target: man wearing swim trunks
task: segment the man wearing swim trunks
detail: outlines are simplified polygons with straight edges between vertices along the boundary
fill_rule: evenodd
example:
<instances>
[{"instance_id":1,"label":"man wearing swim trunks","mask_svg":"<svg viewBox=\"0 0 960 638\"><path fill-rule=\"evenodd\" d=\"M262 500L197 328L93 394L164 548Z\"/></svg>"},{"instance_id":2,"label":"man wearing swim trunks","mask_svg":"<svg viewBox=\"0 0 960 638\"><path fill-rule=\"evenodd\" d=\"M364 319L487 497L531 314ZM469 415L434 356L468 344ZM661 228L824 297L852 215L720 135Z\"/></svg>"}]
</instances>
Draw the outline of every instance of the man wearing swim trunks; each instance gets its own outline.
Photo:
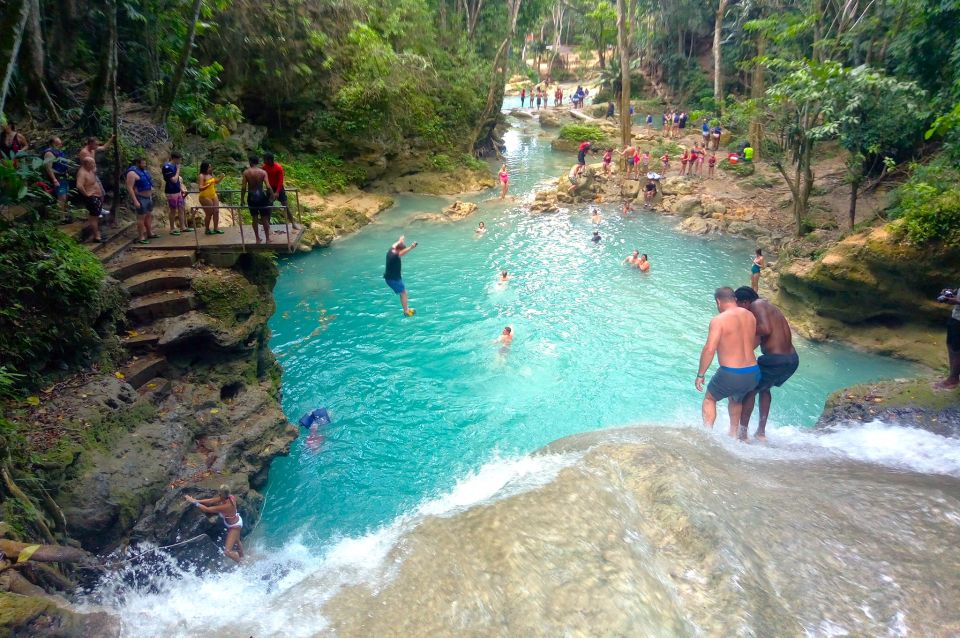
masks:
<instances>
[{"instance_id":1,"label":"man wearing swim trunks","mask_svg":"<svg viewBox=\"0 0 960 638\"><path fill-rule=\"evenodd\" d=\"M754 437L760 440L765 440L765 428L772 399L771 392L772 386L780 387L795 373L799 365L799 357L792 343L791 327L783 314L775 305L758 297L757 292L747 285L734 291L738 306L750 311L756 319L756 335L762 354L757 360L762 376L757 388L744 399L740 423L741 431L745 439L757 393L760 397L759 425Z\"/></svg>"},{"instance_id":2,"label":"man wearing swim trunks","mask_svg":"<svg viewBox=\"0 0 960 638\"><path fill-rule=\"evenodd\" d=\"M253 230L257 244L261 243L258 229L258 225L263 227L266 243L270 243L270 212L274 198L272 190L269 185L267 172L259 166L259 158L252 155L249 159L249 166L242 174L240 201L242 206L249 191L249 196L247 200L252 220Z\"/></svg>"},{"instance_id":3,"label":"man wearing swim trunks","mask_svg":"<svg viewBox=\"0 0 960 638\"><path fill-rule=\"evenodd\" d=\"M706 372L716 355L721 365L709 383L702 405L702 415L704 426L712 428L716 418L716 403L727 398L730 423L729 436L737 436L744 399L757 387L761 374L754 353L757 320L751 312L738 306L733 288L723 287L716 289L714 296L719 314L710 321L708 337L700 355L698 372L695 381L695 388L702 393Z\"/></svg>"},{"instance_id":4,"label":"man wearing swim trunks","mask_svg":"<svg viewBox=\"0 0 960 638\"><path fill-rule=\"evenodd\" d=\"M104 191L96 173L96 162L92 156L87 156L81 160L77 175L77 189L88 212L88 221L86 227L92 235L94 241L102 241L99 226L99 218L101 213Z\"/></svg>"},{"instance_id":5,"label":"man wearing swim trunks","mask_svg":"<svg viewBox=\"0 0 960 638\"><path fill-rule=\"evenodd\" d=\"M395 242L387 252L385 270L383 276L387 285L397 294L399 295L404 315L409 316L414 316L415 310L408 308L408 294L402 279L401 268L401 257L407 254L417 246L417 242L413 242L409 247L405 245L405 238L402 234L396 243Z\"/></svg>"},{"instance_id":6,"label":"man wearing swim trunks","mask_svg":"<svg viewBox=\"0 0 960 638\"><path fill-rule=\"evenodd\" d=\"M286 218L294 230L299 230L299 226L294 220L289 206L286 192L284 186L285 175L283 166L278 162L275 161L272 153L265 153L263 168L266 172L268 176L268 182L274 194L274 201L279 201L285 210Z\"/></svg>"},{"instance_id":7,"label":"man wearing swim trunks","mask_svg":"<svg viewBox=\"0 0 960 638\"><path fill-rule=\"evenodd\" d=\"M57 136L51 138L48 145L42 152L42 157L45 171L50 181L63 220L69 222L71 218L66 218L67 208L67 197L69 193L69 185L68 174L69 166L65 159L65 153L62 149L64 142Z\"/></svg>"},{"instance_id":8,"label":"man wearing swim trunks","mask_svg":"<svg viewBox=\"0 0 960 638\"><path fill-rule=\"evenodd\" d=\"M631 179L631 176L634 170L635 163L634 159L636 152L635 147L629 145L621 151L621 157L625 158L626 164L625 175L625 179Z\"/></svg>"}]
</instances>

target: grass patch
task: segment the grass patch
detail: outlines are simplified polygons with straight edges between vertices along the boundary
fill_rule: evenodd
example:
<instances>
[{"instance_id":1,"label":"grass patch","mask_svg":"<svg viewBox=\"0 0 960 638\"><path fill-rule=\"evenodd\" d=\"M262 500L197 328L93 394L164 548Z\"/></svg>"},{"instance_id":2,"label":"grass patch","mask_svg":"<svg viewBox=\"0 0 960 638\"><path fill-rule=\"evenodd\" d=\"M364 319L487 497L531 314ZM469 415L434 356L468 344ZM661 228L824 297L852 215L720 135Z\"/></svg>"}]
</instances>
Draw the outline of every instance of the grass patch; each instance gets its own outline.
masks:
<instances>
[{"instance_id":1,"label":"grass patch","mask_svg":"<svg viewBox=\"0 0 960 638\"><path fill-rule=\"evenodd\" d=\"M595 146L609 146L613 144L600 127L595 125L574 123L575 124L566 124L562 126L558 135L559 139L575 142L591 141Z\"/></svg>"},{"instance_id":2,"label":"grass patch","mask_svg":"<svg viewBox=\"0 0 960 638\"><path fill-rule=\"evenodd\" d=\"M343 159L331 154L324 153L315 155L305 154L277 158L284 166L286 179L292 187L312 190L324 195L334 192L343 192L349 187L361 184L367 178L364 169L346 163Z\"/></svg>"},{"instance_id":3,"label":"grass patch","mask_svg":"<svg viewBox=\"0 0 960 638\"><path fill-rule=\"evenodd\" d=\"M754 175L755 171L755 167L753 162L739 162L735 164L731 163L728 159L724 158L717 164L722 170L733 173L736 177L748 177Z\"/></svg>"}]
</instances>

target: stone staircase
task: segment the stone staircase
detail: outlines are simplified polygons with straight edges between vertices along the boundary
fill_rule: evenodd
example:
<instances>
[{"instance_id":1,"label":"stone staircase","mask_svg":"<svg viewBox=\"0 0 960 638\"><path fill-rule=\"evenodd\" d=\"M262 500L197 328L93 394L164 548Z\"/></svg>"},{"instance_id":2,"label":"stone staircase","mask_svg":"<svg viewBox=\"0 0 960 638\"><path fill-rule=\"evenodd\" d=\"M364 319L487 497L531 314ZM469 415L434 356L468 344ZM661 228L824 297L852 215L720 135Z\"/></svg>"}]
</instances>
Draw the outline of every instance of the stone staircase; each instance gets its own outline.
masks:
<instances>
[{"instance_id":1,"label":"stone staircase","mask_svg":"<svg viewBox=\"0 0 960 638\"><path fill-rule=\"evenodd\" d=\"M195 309L196 303L191 287L197 256L194 250L158 251L143 250L125 251L133 239L125 243L118 235L93 250L105 265L110 276L119 281L130 297L127 315L131 329L120 341L131 356L131 361L119 371L134 389L164 387L168 382L163 378L168 369L168 360L157 348L162 334L161 320L181 315Z\"/></svg>"}]
</instances>

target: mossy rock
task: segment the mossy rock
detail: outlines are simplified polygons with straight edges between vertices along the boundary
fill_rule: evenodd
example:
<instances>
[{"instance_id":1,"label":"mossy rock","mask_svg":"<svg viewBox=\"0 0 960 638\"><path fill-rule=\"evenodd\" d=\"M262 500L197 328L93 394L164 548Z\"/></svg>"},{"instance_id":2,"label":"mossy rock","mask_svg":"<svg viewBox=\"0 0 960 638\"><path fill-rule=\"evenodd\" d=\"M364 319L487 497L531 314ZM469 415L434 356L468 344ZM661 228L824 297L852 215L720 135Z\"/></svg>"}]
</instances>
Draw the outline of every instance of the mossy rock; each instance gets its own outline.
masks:
<instances>
[{"instance_id":1,"label":"mossy rock","mask_svg":"<svg viewBox=\"0 0 960 638\"><path fill-rule=\"evenodd\" d=\"M960 435L960 390L941 390L934 387L937 379L930 377L922 377L917 379L892 380L858 385L846 388L833 393L827 399L818 427L828 427L843 423L880 421L918 427L945 436L955 437Z\"/></svg>"},{"instance_id":2,"label":"mossy rock","mask_svg":"<svg viewBox=\"0 0 960 638\"><path fill-rule=\"evenodd\" d=\"M26 596L0 591L0 634L7 636L29 636L39 638L81 638L105 638L119 635L119 628L115 620L105 613L79 614L57 605L52 600L36 596Z\"/></svg>"},{"instance_id":3,"label":"mossy rock","mask_svg":"<svg viewBox=\"0 0 960 638\"><path fill-rule=\"evenodd\" d=\"M201 305L201 311L221 321L228 327L244 322L253 315L263 311L263 293L239 272L219 271L214 274L205 274L195 277L192 281L192 287Z\"/></svg>"}]
</instances>

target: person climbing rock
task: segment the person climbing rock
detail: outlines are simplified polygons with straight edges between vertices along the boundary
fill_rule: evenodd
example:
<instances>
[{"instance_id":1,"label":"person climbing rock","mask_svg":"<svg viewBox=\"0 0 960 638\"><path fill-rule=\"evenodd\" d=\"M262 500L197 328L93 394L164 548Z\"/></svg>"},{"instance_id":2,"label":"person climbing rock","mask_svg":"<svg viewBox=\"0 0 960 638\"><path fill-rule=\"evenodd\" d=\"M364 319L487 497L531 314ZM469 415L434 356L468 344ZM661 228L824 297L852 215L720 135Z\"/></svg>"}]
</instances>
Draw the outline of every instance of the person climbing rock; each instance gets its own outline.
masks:
<instances>
[{"instance_id":1,"label":"person climbing rock","mask_svg":"<svg viewBox=\"0 0 960 638\"><path fill-rule=\"evenodd\" d=\"M240 538L243 525L243 521L236 506L236 497L231 494L228 485L221 485L218 489L217 496L205 499L197 499L188 495L184 495L185 500L205 514L219 515L227 531L224 547L224 555L238 563L244 558L244 551Z\"/></svg>"}]
</instances>

